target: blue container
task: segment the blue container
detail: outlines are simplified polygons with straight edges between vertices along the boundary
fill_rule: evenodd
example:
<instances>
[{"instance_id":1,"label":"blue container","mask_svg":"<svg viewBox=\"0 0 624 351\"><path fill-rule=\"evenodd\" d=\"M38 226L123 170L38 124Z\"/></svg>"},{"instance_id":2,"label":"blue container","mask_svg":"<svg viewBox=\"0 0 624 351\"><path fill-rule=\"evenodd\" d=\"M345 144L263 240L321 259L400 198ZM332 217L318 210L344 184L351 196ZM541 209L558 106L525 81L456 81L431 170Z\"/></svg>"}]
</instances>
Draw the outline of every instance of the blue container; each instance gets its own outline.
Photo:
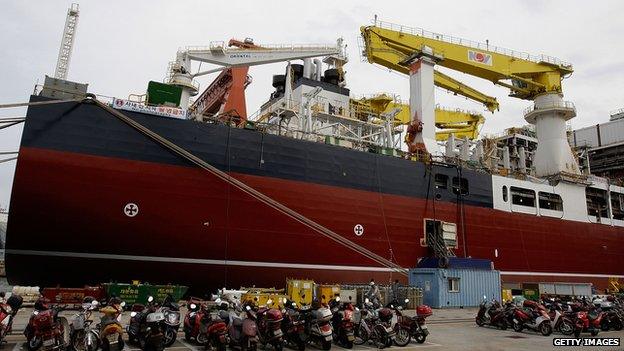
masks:
<instances>
[{"instance_id":1,"label":"blue container","mask_svg":"<svg viewBox=\"0 0 624 351\"><path fill-rule=\"evenodd\" d=\"M451 268L447 269L433 268L416 268L409 271L409 285L421 288L423 293L423 303L435 308L477 307L486 295L488 300L494 298L501 302L501 293L500 272L495 270L473 269L461 269Z\"/></svg>"}]
</instances>

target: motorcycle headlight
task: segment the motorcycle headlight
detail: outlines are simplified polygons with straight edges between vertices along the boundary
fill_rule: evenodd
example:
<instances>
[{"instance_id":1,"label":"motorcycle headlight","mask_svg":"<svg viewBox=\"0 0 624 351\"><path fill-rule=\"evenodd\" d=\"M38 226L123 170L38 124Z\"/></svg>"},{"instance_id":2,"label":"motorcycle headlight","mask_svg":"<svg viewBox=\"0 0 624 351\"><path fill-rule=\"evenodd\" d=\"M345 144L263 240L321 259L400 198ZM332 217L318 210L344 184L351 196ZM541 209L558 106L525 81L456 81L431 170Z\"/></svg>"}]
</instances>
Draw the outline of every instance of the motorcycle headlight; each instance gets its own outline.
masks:
<instances>
[{"instance_id":1,"label":"motorcycle headlight","mask_svg":"<svg viewBox=\"0 0 624 351\"><path fill-rule=\"evenodd\" d=\"M130 316L133 317L135 317L137 314L138 313L134 311L132 312L131 312Z\"/></svg>"},{"instance_id":2,"label":"motorcycle headlight","mask_svg":"<svg viewBox=\"0 0 624 351\"><path fill-rule=\"evenodd\" d=\"M178 323L178 315L175 313L169 313L166 315L167 321L167 322L171 324L175 324Z\"/></svg>"}]
</instances>

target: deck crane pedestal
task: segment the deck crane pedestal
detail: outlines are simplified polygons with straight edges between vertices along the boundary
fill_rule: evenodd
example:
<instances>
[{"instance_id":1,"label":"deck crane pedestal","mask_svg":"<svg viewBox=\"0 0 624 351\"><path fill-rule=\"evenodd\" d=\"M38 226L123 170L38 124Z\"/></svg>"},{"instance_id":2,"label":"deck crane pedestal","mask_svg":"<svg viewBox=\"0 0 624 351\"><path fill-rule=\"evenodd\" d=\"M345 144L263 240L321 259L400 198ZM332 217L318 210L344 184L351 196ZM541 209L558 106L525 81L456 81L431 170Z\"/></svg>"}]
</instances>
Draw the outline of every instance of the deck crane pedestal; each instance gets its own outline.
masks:
<instances>
[{"instance_id":1,"label":"deck crane pedestal","mask_svg":"<svg viewBox=\"0 0 624 351\"><path fill-rule=\"evenodd\" d=\"M182 87L181 108L188 108L190 97L196 95L199 89L198 85L193 79L200 76L225 70L231 68L252 66L307 58L328 56L342 53L343 49L342 45L263 45L251 47L246 46L226 47L223 42L212 42L209 47L188 47L177 52L176 60L170 64L167 83ZM191 74L191 61L204 62L222 66L218 68Z\"/></svg>"},{"instance_id":2,"label":"deck crane pedestal","mask_svg":"<svg viewBox=\"0 0 624 351\"><path fill-rule=\"evenodd\" d=\"M561 61L553 57L542 55L537 56L431 32L418 28L413 28L379 21L375 21L375 25L360 27L364 42L364 52L370 63L378 63L392 69L402 66L407 67L413 72L412 61L425 54L438 60L436 64L481 78L510 89L510 96L533 101L533 105L525 110L524 116L527 122L536 125L538 143L534 163L536 177L546 177L560 175L580 175L580 171L566 138L565 122L577 115L574 104L563 100L561 81L573 72L572 65ZM424 129L425 124L435 125L433 114L429 113L429 99L433 100L433 96L411 97L410 107L417 110L411 112L414 122L420 117L423 124L423 141L429 138L429 132ZM423 83L411 78L411 95L429 94L429 88L423 89ZM411 101L426 105L425 109Z\"/></svg>"}]
</instances>

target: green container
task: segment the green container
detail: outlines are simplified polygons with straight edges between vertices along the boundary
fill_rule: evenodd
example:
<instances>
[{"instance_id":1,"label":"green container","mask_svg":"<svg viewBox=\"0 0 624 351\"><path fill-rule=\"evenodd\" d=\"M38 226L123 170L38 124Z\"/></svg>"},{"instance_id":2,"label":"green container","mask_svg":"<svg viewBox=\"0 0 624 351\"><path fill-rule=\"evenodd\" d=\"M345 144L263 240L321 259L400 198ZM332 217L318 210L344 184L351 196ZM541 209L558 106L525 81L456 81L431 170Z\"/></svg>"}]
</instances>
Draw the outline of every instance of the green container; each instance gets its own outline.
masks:
<instances>
[{"instance_id":1,"label":"green container","mask_svg":"<svg viewBox=\"0 0 624 351\"><path fill-rule=\"evenodd\" d=\"M149 296L153 296L156 301L162 301L168 294L172 295L175 301L181 300L188 289L186 286L174 285L161 285L139 284L130 284L106 283L102 284L108 297L114 295L120 298L128 304L140 303L145 305Z\"/></svg>"},{"instance_id":2,"label":"green container","mask_svg":"<svg viewBox=\"0 0 624 351\"><path fill-rule=\"evenodd\" d=\"M161 105L174 107L178 107L180 104L182 89L181 87L168 84L160 83L161 82L150 81L148 84L147 97L147 101L148 105L155 105L159 106Z\"/></svg>"}]
</instances>

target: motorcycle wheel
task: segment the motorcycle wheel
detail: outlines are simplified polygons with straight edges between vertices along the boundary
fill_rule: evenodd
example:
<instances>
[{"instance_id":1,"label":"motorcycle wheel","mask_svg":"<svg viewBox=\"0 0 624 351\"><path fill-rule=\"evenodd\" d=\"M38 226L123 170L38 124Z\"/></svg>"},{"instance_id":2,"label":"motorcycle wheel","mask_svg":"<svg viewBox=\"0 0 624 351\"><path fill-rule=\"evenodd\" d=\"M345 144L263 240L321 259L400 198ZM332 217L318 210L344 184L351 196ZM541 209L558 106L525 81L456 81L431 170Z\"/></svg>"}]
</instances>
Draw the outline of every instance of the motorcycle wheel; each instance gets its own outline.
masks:
<instances>
[{"instance_id":1,"label":"motorcycle wheel","mask_svg":"<svg viewBox=\"0 0 624 351\"><path fill-rule=\"evenodd\" d=\"M396 328L396 336L394 342L394 344L398 346L403 347L409 344L411 340L411 336L408 330L404 328L398 327L400 328Z\"/></svg>"},{"instance_id":2,"label":"motorcycle wheel","mask_svg":"<svg viewBox=\"0 0 624 351\"><path fill-rule=\"evenodd\" d=\"M72 333L70 337L71 339L70 344L72 349L76 351L82 351L86 350L85 339L86 334L84 330L77 330Z\"/></svg>"},{"instance_id":3,"label":"motorcycle wheel","mask_svg":"<svg viewBox=\"0 0 624 351\"><path fill-rule=\"evenodd\" d=\"M354 344L357 345L361 345L365 343L369 340L370 336L366 329L363 325L360 325L355 331L355 337Z\"/></svg>"},{"instance_id":4,"label":"motorcycle wheel","mask_svg":"<svg viewBox=\"0 0 624 351\"><path fill-rule=\"evenodd\" d=\"M508 327L507 321L503 319L500 323L499 326L501 330L506 330Z\"/></svg>"},{"instance_id":5,"label":"motorcycle wheel","mask_svg":"<svg viewBox=\"0 0 624 351\"><path fill-rule=\"evenodd\" d=\"M41 347L42 343L42 340L39 338L34 337L27 341L27 347L29 351L33 351L37 350Z\"/></svg>"},{"instance_id":6,"label":"motorcycle wheel","mask_svg":"<svg viewBox=\"0 0 624 351\"><path fill-rule=\"evenodd\" d=\"M551 321L545 321L540 324L539 329L540 333L544 336L548 336L552 334L552 326L550 322Z\"/></svg>"},{"instance_id":7,"label":"motorcycle wheel","mask_svg":"<svg viewBox=\"0 0 624 351\"><path fill-rule=\"evenodd\" d=\"M283 349L283 343L278 341L278 342L273 343L273 345L272 345L275 351L282 351Z\"/></svg>"},{"instance_id":8,"label":"motorcycle wheel","mask_svg":"<svg viewBox=\"0 0 624 351\"><path fill-rule=\"evenodd\" d=\"M617 331L621 331L623 329L623 325L621 320L619 319L617 319L612 322L613 326L613 329Z\"/></svg>"},{"instance_id":9,"label":"motorcycle wheel","mask_svg":"<svg viewBox=\"0 0 624 351\"><path fill-rule=\"evenodd\" d=\"M601 323L601 327L600 325L602 331L608 331L610 328L610 324L608 320L606 319L602 319Z\"/></svg>"},{"instance_id":10,"label":"motorcycle wheel","mask_svg":"<svg viewBox=\"0 0 624 351\"><path fill-rule=\"evenodd\" d=\"M192 342L194 341L191 336L190 332L186 331L184 333L184 337L187 342Z\"/></svg>"},{"instance_id":11,"label":"motorcycle wheel","mask_svg":"<svg viewBox=\"0 0 624 351\"><path fill-rule=\"evenodd\" d=\"M327 340L323 340L323 341L321 345L323 350L327 351L331 349L332 345L332 342Z\"/></svg>"},{"instance_id":12,"label":"motorcycle wheel","mask_svg":"<svg viewBox=\"0 0 624 351\"><path fill-rule=\"evenodd\" d=\"M177 337L177 331L170 327L169 327L165 329L164 338L164 347L168 347L172 346L175 342Z\"/></svg>"},{"instance_id":13,"label":"motorcycle wheel","mask_svg":"<svg viewBox=\"0 0 624 351\"><path fill-rule=\"evenodd\" d=\"M306 342L300 338L299 338L296 343L298 351L304 351L306 347Z\"/></svg>"},{"instance_id":14,"label":"motorcycle wheel","mask_svg":"<svg viewBox=\"0 0 624 351\"><path fill-rule=\"evenodd\" d=\"M222 343L219 343L217 347L217 351L226 351L226 344Z\"/></svg>"},{"instance_id":15,"label":"motorcycle wheel","mask_svg":"<svg viewBox=\"0 0 624 351\"><path fill-rule=\"evenodd\" d=\"M575 338L579 338L581 334L582 328L575 328L574 330L574 334Z\"/></svg>"},{"instance_id":16,"label":"motorcycle wheel","mask_svg":"<svg viewBox=\"0 0 624 351\"><path fill-rule=\"evenodd\" d=\"M559 327L559 331L564 335L571 335L575 332L575 328L571 321L565 320L564 319Z\"/></svg>"},{"instance_id":17,"label":"motorcycle wheel","mask_svg":"<svg viewBox=\"0 0 624 351\"><path fill-rule=\"evenodd\" d=\"M354 345L353 341L346 340L343 344L342 346L347 349L352 349Z\"/></svg>"},{"instance_id":18,"label":"motorcycle wheel","mask_svg":"<svg viewBox=\"0 0 624 351\"><path fill-rule=\"evenodd\" d=\"M208 336L204 333L199 333L196 338L196 343L199 345L206 345L208 342Z\"/></svg>"},{"instance_id":19,"label":"motorcycle wheel","mask_svg":"<svg viewBox=\"0 0 624 351\"><path fill-rule=\"evenodd\" d=\"M426 335L425 335L421 333L415 336L416 343L423 344L426 340Z\"/></svg>"},{"instance_id":20,"label":"motorcycle wheel","mask_svg":"<svg viewBox=\"0 0 624 351\"><path fill-rule=\"evenodd\" d=\"M592 330L591 328L590 335L593 336L597 336L599 334L599 330L597 328L593 328Z\"/></svg>"},{"instance_id":21,"label":"motorcycle wheel","mask_svg":"<svg viewBox=\"0 0 624 351\"><path fill-rule=\"evenodd\" d=\"M518 332L522 332L522 331L524 328L523 324L519 322L516 322L514 321L512 326L514 330L514 331Z\"/></svg>"},{"instance_id":22,"label":"motorcycle wheel","mask_svg":"<svg viewBox=\"0 0 624 351\"><path fill-rule=\"evenodd\" d=\"M387 347L391 347L393 345L394 341L393 342L392 338L385 338L385 343L384 343L385 345L383 346Z\"/></svg>"},{"instance_id":23,"label":"motorcycle wheel","mask_svg":"<svg viewBox=\"0 0 624 351\"><path fill-rule=\"evenodd\" d=\"M484 322L482 318L478 317L476 317L475 320L477 325L479 326L483 326L484 324Z\"/></svg>"}]
</instances>

